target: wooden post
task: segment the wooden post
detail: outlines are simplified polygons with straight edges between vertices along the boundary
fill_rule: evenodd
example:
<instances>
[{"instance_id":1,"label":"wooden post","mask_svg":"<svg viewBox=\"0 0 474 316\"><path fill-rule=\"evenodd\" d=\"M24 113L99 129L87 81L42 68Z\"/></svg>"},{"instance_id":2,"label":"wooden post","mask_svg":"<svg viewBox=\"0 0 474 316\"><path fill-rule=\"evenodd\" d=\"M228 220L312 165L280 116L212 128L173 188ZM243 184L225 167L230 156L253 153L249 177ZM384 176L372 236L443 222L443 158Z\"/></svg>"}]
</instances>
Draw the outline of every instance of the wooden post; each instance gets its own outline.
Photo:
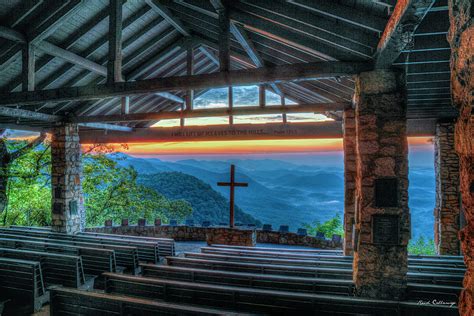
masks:
<instances>
[{"instance_id":1,"label":"wooden post","mask_svg":"<svg viewBox=\"0 0 474 316\"><path fill-rule=\"evenodd\" d=\"M187 51L187 75L193 75L194 73L194 48L190 42ZM186 90L185 102L185 106L182 106L181 108L183 111L183 107L186 111L189 111L193 109L194 90ZM185 124L185 119L181 117L180 122L180 126L184 126Z\"/></svg>"},{"instance_id":2,"label":"wooden post","mask_svg":"<svg viewBox=\"0 0 474 316\"><path fill-rule=\"evenodd\" d=\"M262 85L259 85L259 106L262 108L266 106L266 92L265 87L262 83Z\"/></svg>"},{"instance_id":3,"label":"wooden post","mask_svg":"<svg viewBox=\"0 0 474 316\"><path fill-rule=\"evenodd\" d=\"M225 7L223 7L218 10L219 20L219 55L220 71L230 71L230 19L228 9Z\"/></svg>"},{"instance_id":4,"label":"wooden post","mask_svg":"<svg viewBox=\"0 0 474 316\"><path fill-rule=\"evenodd\" d=\"M22 91L34 91L35 81L34 83L35 75L35 64L34 47L29 43L25 43L22 49Z\"/></svg>"},{"instance_id":5,"label":"wooden post","mask_svg":"<svg viewBox=\"0 0 474 316\"><path fill-rule=\"evenodd\" d=\"M229 110L232 111L233 107L233 87L231 86L229 87L228 88L228 98ZM232 125L233 123L233 117L231 114L229 117L229 124Z\"/></svg>"},{"instance_id":6,"label":"wooden post","mask_svg":"<svg viewBox=\"0 0 474 316\"><path fill-rule=\"evenodd\" d=\"M124 114L129 114L129 109L130 103L129 105L130 98L127 96L121 98L121 113Z\"/></svg>"},{"instance_id":7,"label":"wooden post","mask_svg":"<svg viewBox=\"0 0 474 316\"><path fill-rule=\"evenodd\" d=\"M281 104L283 106L287 105L285 103L285 98L283 94L281 96L280 94ZM286 124L287 122L287 114L285 113L282 114L283 123Z\"/></svg>"}]
</instances>

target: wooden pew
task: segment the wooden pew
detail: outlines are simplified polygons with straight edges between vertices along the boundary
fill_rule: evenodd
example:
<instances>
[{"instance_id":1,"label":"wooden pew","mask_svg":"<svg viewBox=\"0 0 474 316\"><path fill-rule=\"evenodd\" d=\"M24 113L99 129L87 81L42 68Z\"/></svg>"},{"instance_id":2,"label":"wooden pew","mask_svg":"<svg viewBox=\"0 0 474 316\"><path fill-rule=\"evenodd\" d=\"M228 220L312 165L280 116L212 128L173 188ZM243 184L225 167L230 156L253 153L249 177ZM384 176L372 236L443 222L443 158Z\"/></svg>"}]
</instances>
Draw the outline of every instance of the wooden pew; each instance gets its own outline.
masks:
<instances>
[{"instance_id":1,"label":"wooden pew","mask_svg":"<svg viewBox=\"0 0 474 316\"><path fill-rule=\"evenodd\" d=\"M77 235L100 237L101 238L109 238L126 240L130 240L150 242L156 243L158 246L158 255L162 257L171 256L176 256L175 249L175 240L170 238L162 238L141 236L125 235L111 234L91 232L82 232Z\"/></svg>"},{"instance_id":2,"label":"wooden pew","mask_svg":"<svg viewBox=\"0 0 474 316\"><path fill-rule=\"evenodd\" d=\"M236 262L242 262L263 264L284 265L306 266L317 267L340 268L344 268L348 269L352 268L352 262L327 261L319 260L311 261L307 260L289 259L283 259L267 257L266 258L260 257L246 257L235 255L222 255L212 254L196 253L186 252L184 254L186 258L193 258L210 260L214 260Z\"/></svg>"},{"instance_id":3,"label":"wooden pew","mask_svg":"<svg viewBox=\"0 0 474 316\"><path fill-rule=\"evenodd\" d=\"M424 284L408 283L407 294L407 298L413 301L418 301L422 300L427 301L431 301L435 300L440 301L453 302L458 303L462 288L457 286L436 285Z\"/></svg>"},{"instance_id":4,"label":"wooden pew","mask_svg":"<svg viewBox=\"0 0 474 316\"><path fill-rule=\"evenodd\" d=\"M162 299L168 301L189 303L219 307L225 307L232 306L235 310L276 315L289 315L294 313L325 315L370 315L399 316L402 309L408 310L417 309L417 315L457 315L458 311L455 307L450 308L444 306L433 308L430 314L420 312L416 305L402 305L395 301L379 300L331 295L325 295L261 289L219 285L202 284L178 281L174 281L105 273L106 283L106 293L124 294L147 299Z\"/></svg>"},{"instance_id":5,"label":"wooden pew","mask_svg":"<svg viewBox=\"0 0 474 316\"><path fill-rule=\"evenodd\" d=\"M175 304L167 302L129 297L95 292L88 292L66 288L55 288L51 290L51 316L68 315L81 315L85 316L106 315L205 315L246 315L248 314L234 312L227 309L222 309L209 308L179 303Z\"/></svg>"},{"instance_id":6,"label":"wooden pew","mask_svg":"<svg viewBox=\"0 0 474 316\"><path fill-rule=\"evenodd\" d=\"M246 250L218 247L201 247L201 253L228 255L253 257L288 259L309 260L339 261L340 262L353 262L353 256L332 255L299 253L275 252L265 251L259 251L259 247L254 250ZM418 258L409 257L408 264L415 265L438 266L456 268L465 268L464 260L454 259L445 260L437 257L433 258L422 257Z\"/></svg>"},{"instance_id":7,"label":"wooden pew","mask_svg":"<svg viewBox=\"0 0 474 316\"><path fill-rule=\"evenodd\" d=\"M86 279L83 268L81 257L61 254L23 250L3 248L0 248L0 258L6 258L33 261L39 262L41 265L43 279L45 286L60 285L76 288L91 287L92 284L86 284ZM89 282L87 283L92 283L93 280Z\"/></svg>"},{"instance_id":8,"label":"wooden pew","mask_svg":"<svg viewBox=\"0 0 474 316\"><path fill-rule=\"evenodd\" d=\"M352 280L340 280L316 278L308 278L248 273L223 271L210 270L159 265L141 264L143 276L156 278L200 283L230 285L266 289L280 290L302 292L308 292L324 294L333 294L351 296L354 288Z\"/></svg>"},{"instance_id":9,"label":"wooden pew","mask_svg":"<svg viewBox=\"0 0 474 316\"><path fill-rule=\"evenodd\" d=\"M15 234L23 236L30 236L47 238L57 240L69 240L81 242L87 242L104 245L116 245L137 247L139 260L144 262L159 263L158 249L158 245L153 242L137 241L125 239L113 238L104 238L91 236L73 235L44 231L38 231L15 229L0 229L0 232L10 234Z\"/></svg>"},{"instance_id":10,"label":"wooden pew","mask_svg":"<svg viewBox=\"0 0 474 316\"><path fill-rule=\"evenodd\" d=\"M44 303L48 302L49 297L46 293L42 277L41 265L40 262L5 258L0 258L0 297L8 299L10 301L6 304L4 314L7 315L22 315L31 314L40 309Z\"/></svg>"},{"instance_id":11,"label":"wooden pew","mask_svg":"<svg viewBox=\"0 0 474 316\"><path fill-rule=\"evenodd\" d=\"M80 242L72 240L68 240L52 239L45 237L39 237L23 235L21 239L34 241L47 242L53 242L55 243L82 247L104 249L109 249L114 251L117 266L124 267L126 271L133 274L137 274L139 272L138 257L138 252L136 247L125 246L115 245L107 245L99 244L88 242ZM0 231L0 238L18 239L19 236L14 234L8 234Z\"/></svg>"},{"instance_id":12,"label":"wooden pew","mask_svg":"<svg viewBox=\"0 0 474 316\"><path fill-rule=\"evenodd\" d=\"M213 260L237 262L256 263L262 264L303 266L316 267L325 267L347 269L352 269L352 261L344 261L342 262L334 261L312 260L308 259L304 260L300 259L286 259L267 257L254 257L240 256L237 254L223 254L191 253L185 253L185 258L193 258L209 260ZM465 274L465 268L447 268L440 266L430 266L426 265L416 266L409 265L408 267L409 271L416 272L447 273L445 274Z\"/></svg>"},{"instance_id":13,"label":"wooden pew","mask_svg":"<svg viewBox=\"0 0 474 316\"><path fill-rule=\"evenodd\" d=\"M324 278L335 279L352 279L352 269L343 269L316 267L275 265L238 262L220 261L200 259L196 259L177 257L166 257L168 265L181 267L202 269L252 273L283 275L302 277ZM455 274L439 274L412 272L408 272L408 281L414 283L422 283L462 287L463 275Z\"/></svg>"},{"instance_id":14,"label":"wooden pew","mask_svg":"<svg viewBox=\"0 0 474 316\"><path fill-rule=\"evenodd\" d=\"M25 230L42 231L51 231L51 227L47 227L33 226L28 226L16 225L12 225L8 227L11 229Z\"/></svg>"},{"instance_id":15,"label":"wooden pew","mask_svg":"<svg viewBox=\"0 0 474 316\"><path fill-rule=\"evenodd\" d=\"M306 248L295 248L273 247L275 248L269 247L259 247L239 246L227 245L217 244L213 244L209 247L222 248L238 249L247 250L270 251L275 252L280 252L303 253L323 254L332 255L342 255L344 251L337 249L322 249L310 248L312 249Z\"/></svg>"},{"instance_id":16,"label":"wooden pew","mask_svg":"<svg viewBox=\"0 0 474 316\"><path fill-rule=\"evenodd\" d=\"M116 272L116 267L115 254L113 250L106 249L90 248L69 245L43 241L37 241L14 239L0 238L0 247L5 248L19 249L55 253L65 254L79 256L81 256L85 274L94 276L98 276L104 272Z\"/></svg>"}]
</instances>

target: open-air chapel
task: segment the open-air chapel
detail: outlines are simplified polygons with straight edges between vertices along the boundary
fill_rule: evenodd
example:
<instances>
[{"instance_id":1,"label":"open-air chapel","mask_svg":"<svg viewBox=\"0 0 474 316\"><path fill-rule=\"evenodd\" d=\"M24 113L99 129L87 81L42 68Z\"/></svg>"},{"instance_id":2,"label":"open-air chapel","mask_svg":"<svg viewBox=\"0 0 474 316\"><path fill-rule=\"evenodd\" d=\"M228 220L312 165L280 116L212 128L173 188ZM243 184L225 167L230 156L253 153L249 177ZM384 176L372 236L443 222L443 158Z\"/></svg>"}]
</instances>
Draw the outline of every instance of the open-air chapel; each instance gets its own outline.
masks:
<instances>
[{"instance_id":1,"label":"open-air chapel","mask_svg":"<svg viewBox=\"0 0 474 316\"><path fill-rule=\"evenodd\" d=\"M319 315L474 315L474 128L473 124L474 6L470 0L11 0L0 0L0 129L35 132L51 137L51 227L13 226L0 228L0 315L232 315L236 314ZM231 191L229 223L185 223L123 219L119 222L108 220L99 227L84 227L88 211L83 202L81 150L85 144L240 140L343 139L344 157L344 236L307 236L305 231L291 232L287 227L237 225L234 221L234 191L253 189L235 177L235 166L229 166L229 180L217 184ZM411 221L407 137L428 136L434 139L436 206L433 212L436 255L412 255L406 250L416 222ZM228 89L228 106L224 108L194 108L193 101L214 87ZM258 86L258 106L233 106L233 88L251 85ZM280 114L282 121L264 124L238 124L238 116L258 116ZM329 118L321 122L289 122L286 116L296 113L318 113ZM186 119L224 117L223 125L195 126L187 124ZM3 144L0 148L0 163L2 171L15 156ZM197 251L179 251L180 242L206 241ZM179 119L178 127L156 127L157 121ZM280 104L266 104L268 92L280 96ZM0 191L5 194L6 176L1 172Z\"/></svg>"}]
</instances>

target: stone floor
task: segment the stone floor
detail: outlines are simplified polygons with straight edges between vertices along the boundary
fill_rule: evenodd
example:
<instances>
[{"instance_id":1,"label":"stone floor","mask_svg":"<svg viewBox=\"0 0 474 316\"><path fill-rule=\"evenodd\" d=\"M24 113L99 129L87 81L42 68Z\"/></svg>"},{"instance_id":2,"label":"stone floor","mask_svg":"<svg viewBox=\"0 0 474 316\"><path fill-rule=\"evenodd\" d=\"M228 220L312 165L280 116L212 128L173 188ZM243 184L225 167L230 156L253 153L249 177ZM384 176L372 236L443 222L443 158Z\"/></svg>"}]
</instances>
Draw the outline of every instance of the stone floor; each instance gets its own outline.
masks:
<instances>
[{"instance_id":1,"label":"stone floor","mask_svg":"<svg viewBox=\"0 0 474 316\"><path fill-rule=\"evenodd\" d=\"M207 242L196 241L198 242L191 241L188 241L184 242L176 242L175 244L176 254L179 255L185 252L200 252L200 248L203 247L207 246ZM261 247L275 248L288 249L312 249L312 248L304 246L281 245L279 244L257 243L256 248Z\"/></svg>"}]
</instances>

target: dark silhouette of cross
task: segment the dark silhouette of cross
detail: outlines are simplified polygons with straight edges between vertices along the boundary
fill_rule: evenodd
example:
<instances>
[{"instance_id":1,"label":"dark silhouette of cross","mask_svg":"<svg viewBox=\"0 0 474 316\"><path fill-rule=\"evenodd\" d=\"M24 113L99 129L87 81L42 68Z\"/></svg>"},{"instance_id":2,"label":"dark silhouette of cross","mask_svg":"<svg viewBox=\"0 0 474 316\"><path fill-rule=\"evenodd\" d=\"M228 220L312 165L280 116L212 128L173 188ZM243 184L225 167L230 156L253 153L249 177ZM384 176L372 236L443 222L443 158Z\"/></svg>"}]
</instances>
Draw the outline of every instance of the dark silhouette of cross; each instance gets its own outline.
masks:
<instances>
[{"instance_id":1,"label":"dark silhouette of cross","mask_svg":"<svg viewBox=\"0 0 474 316\"><path fill-rule=\"evenodd\" d=\"M229 186L230 188L230 227L233 228L234 226L234 216L235 194L235 187L248 187L248 183L243 183L235 182L235 167L232 163L230 173L230 182L218 182L217 185L220 186Z\"/></svg>"}]
</instances>

